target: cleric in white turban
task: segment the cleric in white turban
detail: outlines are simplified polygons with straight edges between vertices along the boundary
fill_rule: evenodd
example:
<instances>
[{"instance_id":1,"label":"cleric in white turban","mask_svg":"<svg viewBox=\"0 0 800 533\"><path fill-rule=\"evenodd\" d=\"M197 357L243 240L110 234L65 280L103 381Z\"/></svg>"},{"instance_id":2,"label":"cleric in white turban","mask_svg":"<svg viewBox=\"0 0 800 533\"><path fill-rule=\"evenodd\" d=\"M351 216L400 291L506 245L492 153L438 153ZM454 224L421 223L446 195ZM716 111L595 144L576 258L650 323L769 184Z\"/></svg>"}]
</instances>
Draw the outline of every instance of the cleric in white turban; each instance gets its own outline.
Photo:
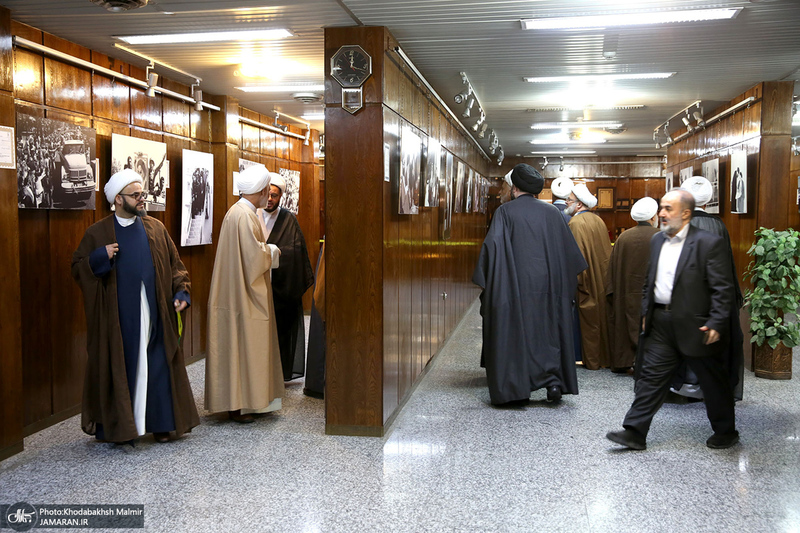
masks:
<instances>
[{"instance_id":1,"label":"cleric in white turban","mask_svg":"<svg viewBox=\"0 0 800 533\"><path fill-rule=\"evenodd\" d=\"M254 165L239 173L236 183L241 197L227 212L221 227L208 300L208 339L206 357L205 408L212 412L227 412L233 421L241 423L254 422L252 414L280 409L284 389L270 276L271 270L278 267L279 248L267 243L256 210L267 206L270 193L270 174L264 165Z\"/></svg>"},{"instance_id":2,"label":"cleric in white turban","mask_svg":"<svg viewBox=\"0 0 800 533\"><path fill-rule=\"evenodd\" d=\"M570 178L562 177L554 180L551 185L551 190L554 197L553 205L559 209L567 222L568 222L571 217L567 212L567 204L565 200L569 197L574 185L573 181Z\"/></svg>"},{"instance_id":3,"label":"cleric in white turban","mask_svg":"<svg viewBox=\"0 0 800 533\"><path fill-rule=\"evenodd\" d=\"M652 226L653 219L655 218L659 209L658 201L650 197L644 197L634 203L631 209L631 216L634 221L639 222L650 222Z\"/></svg>"},{"instance_id":4,"label":"cleric in white turban","mask_svg":"<svg viewBox=\"0 0 800 533\"><path fill-rule=\"evenodd\" d=\"M585 184L579 183L572 188L572 193L579 202L588 210L593 209L597 204L597 198L590 192ZM573 207L573 213L569 214L575 214L579 209Z\"/></svg>"},{"instance_id":5,"label":"cleric in white turban","mask_svg":"<svg viewBox=\"0 0 800 533\"><path fill-rule=\"evenodd\" d=\"M691 193L695 200L696 207L701 207L706 205L711 199L713 195L713 191L712 186L709 180L702 176L694 176L684 181L680 188Z\"/></svg>"},{"instance_id":6,"label":"cleric in white turban","mask_svg":"<svg viewBox=\"0 0 800 533\"><path fill-rule=\"evenodd\" d=\"M115 201L115 197L126 187L132 183L143 183L142 177L132 169L128 168L129 169L124 169L116 173L109 179L104 188L104 192L109 203L114 207Z\"/></svg>"},{"instance_id":7,"label":"cleric in white turban","mask_svg":"<svg viewBox=\"0 0 800 533\"><path fill-rule=\"evenodd\" d=\"M270 174L264 165L258 164L249 167L239 173L236 182L237 189L239 190L240 196L247 195L252 195L262 192L270 183Z\"/></svg>"}]
</instances>

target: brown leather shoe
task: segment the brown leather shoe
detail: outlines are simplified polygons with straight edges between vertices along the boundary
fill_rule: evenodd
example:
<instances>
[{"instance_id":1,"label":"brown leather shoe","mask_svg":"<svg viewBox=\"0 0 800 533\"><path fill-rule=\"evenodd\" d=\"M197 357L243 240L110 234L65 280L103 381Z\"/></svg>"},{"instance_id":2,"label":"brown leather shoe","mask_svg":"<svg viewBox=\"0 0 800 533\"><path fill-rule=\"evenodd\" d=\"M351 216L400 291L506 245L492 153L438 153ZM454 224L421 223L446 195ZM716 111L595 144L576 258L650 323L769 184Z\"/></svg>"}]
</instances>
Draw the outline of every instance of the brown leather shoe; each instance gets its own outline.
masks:
<instances>
[{"instance_id":1,"label":"brown leather shoe","mask_svg":"<svg viewBox=\"0 0 800 533\"><path fill-rule=\"evenodd\" d=\"M254 418L252 414L242 414L240 409L233 411L229 411L229 415L230 419L238 423L246 424L254 422Z\"/></svg>"},{"instance_id":2,"label":"brown leather shoe","mask_svg":"<svg viewBox=\"0 0 800 533\"><path fill-rule=\"evenodd\" d=\"M156 432L158 433L153 433L153 435L155 442L160 443L165 443L169 441L170 440L170 436L168 432Z\"/></svg>"}]
</instances>

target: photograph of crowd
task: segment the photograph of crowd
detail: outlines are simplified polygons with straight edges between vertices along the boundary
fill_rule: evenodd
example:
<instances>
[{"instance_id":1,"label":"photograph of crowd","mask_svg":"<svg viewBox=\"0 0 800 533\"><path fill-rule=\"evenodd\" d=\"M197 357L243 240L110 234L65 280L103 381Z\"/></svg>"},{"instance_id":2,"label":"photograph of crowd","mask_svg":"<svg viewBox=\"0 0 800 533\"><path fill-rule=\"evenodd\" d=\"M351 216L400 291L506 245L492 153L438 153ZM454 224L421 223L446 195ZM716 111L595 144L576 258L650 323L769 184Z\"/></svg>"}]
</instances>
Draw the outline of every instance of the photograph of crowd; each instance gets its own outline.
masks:
<instances>
[{"instance_id":1,"label":"photograph of crowd","mask_svg":"<svg viewBox=\"0 0 800 533\"><path fill-rule=\"evenodd\" d=\"M94 129L56 120L36 117L22 113L16 113L16 145L18 192L18 207L29 209L65 209L94 210L97 169L96 152L96 133Z\"/></svg>"},{"instance_id":2,"label":"photograph of crowd","mask_svg":"<svg viewBox=\"0 0 800 533\"><path fill-rule=\"evenodd\" d=\"M421 139L410 126L405 126L402 131L401 142L401 161L398 193L399 197L399 214L417 214L419 209L421 160Z\"/></svg>"},{"instance_id":3,"label":"photograph of crowd","mask_svg":"<svg viewBox=\"0 0 800 533\"><path fill-rule=\"evenodd\" d=\"M182 154L182 207L181 230L181 246L190 246L212 244L213 210L213 185L214 181L213 170L213 154L183 149Z\"/></svg>"},{"instance_id":4,"label":"photograph of crowd","mask_svg":"<svg viewBox=\"0 0 800 533\"><path fill-rule=\"evenodd\" d=\"M159 142L142 139L112 133L112 159L110 176L125 168L130 168L137 172L143 179L143 188L147 196L144 208L148 211L164 211L166 206L166 192L169 184L168 167L166 160L166 144Z\"/></svg>"},{"instance_id":5,"label":"photograph of crowd","mask_svg":"<svg viewBox=\"0 0 800 533\"><path fill-rule=\"evenodd\" d=\"M280 176L285 180L286 188L282 196L280 208L281 207L288 210L295 215L298 215L299 201L300 172L286 169L280 167L279 172Z\"/></svg>"}]
</instances>

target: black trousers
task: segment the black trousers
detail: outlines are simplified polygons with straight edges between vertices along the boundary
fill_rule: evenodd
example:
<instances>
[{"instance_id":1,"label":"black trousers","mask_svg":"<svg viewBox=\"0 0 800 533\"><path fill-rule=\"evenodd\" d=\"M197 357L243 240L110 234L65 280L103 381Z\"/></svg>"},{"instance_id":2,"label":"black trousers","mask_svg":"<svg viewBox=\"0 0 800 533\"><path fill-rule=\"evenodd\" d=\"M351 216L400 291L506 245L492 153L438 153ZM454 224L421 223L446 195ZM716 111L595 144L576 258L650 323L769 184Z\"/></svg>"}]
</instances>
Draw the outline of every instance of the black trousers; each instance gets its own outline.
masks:
<instances>
[{"instance_id":1,"label":"black trousers","mask_svg":"<svg viewBox=\"0 0 800 533\"><path fill-rule=\"evenodd\" d=\"M675 339L676 332L673 326L671 312L656 308L653 315L653 321L650 334L645 341L643 362L640 377L636 380L634 401L623 422L623 428L634 430L644 436L648 433L653 417L661 407L668 393L672 378L683 360L685 361L698 377L699 383L704 393L707 416L715 433L726 434L735 432L734 400L724 355L701 357L687 357L679 352Z\"/></svg>"}]
</instances>

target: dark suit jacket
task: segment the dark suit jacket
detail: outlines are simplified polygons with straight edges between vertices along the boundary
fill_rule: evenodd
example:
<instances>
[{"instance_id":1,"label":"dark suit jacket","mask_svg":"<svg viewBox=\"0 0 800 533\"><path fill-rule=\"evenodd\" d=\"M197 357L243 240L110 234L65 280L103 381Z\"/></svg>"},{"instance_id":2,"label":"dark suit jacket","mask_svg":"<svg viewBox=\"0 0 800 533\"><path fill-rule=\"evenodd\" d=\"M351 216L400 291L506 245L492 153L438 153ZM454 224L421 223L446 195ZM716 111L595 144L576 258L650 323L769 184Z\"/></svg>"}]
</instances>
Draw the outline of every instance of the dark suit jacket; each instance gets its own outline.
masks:
<instances>
[{"instance_id":1,"label":"dark suit jacket","mask_svg":"<svg viewBox=\"0 0 800 533\"><path fill-rule=\"evenodd\" d=\"M729 257L722 238L709 232L690 226L677 266L670 306L673 320L674 334L679 350L686 356L698 357L718 354L725 344L721 340L707 346L703 342L705 333L698 329L703 326L716 330L722 336L727 335L729 316L734 297L734 288ZM644 336L649 335L653 317L655 279L661 248L667 237L660 231L651 238L650 258L642 305L642 313L646 318Z\"/></svg>"}]
</instances>

